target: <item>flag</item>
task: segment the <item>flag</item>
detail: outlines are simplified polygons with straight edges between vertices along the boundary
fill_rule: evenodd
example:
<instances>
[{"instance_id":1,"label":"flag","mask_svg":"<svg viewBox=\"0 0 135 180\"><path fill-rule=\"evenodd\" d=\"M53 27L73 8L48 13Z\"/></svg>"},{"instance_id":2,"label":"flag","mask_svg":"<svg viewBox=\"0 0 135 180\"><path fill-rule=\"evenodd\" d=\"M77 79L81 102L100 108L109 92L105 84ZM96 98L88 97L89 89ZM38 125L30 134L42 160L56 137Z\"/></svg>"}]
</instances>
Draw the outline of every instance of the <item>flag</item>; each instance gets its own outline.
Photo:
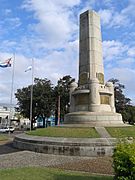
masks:
<instances>
[{"instance_id":1,"label":"flag","mask_svg":"<svg viewBox=\"0 0 135 180\"><path fill-rule=\"evenodd\" d=\"M11 59L13 58L10 58L5 61L3 62L0 62L0 67L4 68L9 67L11 67Z\"/></svg>"},{"instance_id":2,"label":"flag","mask_svg":"<svg viewBox=\"0 0 135 180\"><path fill-rule=\"evenodd\" d=\"M24 71L26 72L31 70L32 68L32 66L31 66L27 67L28 68Z\"/></svg>"}]
</instances>

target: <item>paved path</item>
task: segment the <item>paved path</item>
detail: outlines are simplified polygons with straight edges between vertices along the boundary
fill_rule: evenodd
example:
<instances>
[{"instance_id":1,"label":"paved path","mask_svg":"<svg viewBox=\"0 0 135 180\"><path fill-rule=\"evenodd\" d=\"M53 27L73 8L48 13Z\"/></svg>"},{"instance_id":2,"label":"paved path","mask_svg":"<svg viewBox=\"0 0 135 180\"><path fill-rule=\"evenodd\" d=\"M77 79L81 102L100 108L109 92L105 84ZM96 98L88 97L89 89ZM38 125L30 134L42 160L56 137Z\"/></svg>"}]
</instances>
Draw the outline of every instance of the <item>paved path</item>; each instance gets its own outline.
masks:
<instances>
[{"instance_id":1,"label":"paved path","mask_svg":"<svg viewBox=\"0 0 135 180\"><path fill-rule=\"evenodd\" d=\"M69 163L76 161L76 162L83 159L85 160L87 159L91 159L93 158L84 157L68 156L51 155L49 154L37 153L29 151L19 151L21 152L16 152L8 154L0 155L0 169L5 168L23 167L38 166L45 166L43 167L54 166L60 164L66 163L71 162Z\"/></svg>"},{"instance_id":2,"label":"paved path","mask_svg":"<svg viewBox=\"0 0 135 180\"><path fill-rule=\"evenodd\" d=\"M5 168L23 167L34 166L45 166L43 167L52 166L59 165L59 164L83 160L92 159L94 158L88 157L68 156L56 155L40 153L32 152L33 151L28 151L24 150L24 151L17 149L13 147L13 143L11 139L10 141L1 142L0 147L0 169Z\"/></svg>"},{"instance_id":3,"label":"paved path","mask_svg":"<svg viewBox=\"0 0 135 180\"><path fill-rule=\"evenodd\" d=\"M101 138L111 138L111 136L110 135L104 127L95 127L96 130L99 134Z\"/></svg>"}]
</instances>

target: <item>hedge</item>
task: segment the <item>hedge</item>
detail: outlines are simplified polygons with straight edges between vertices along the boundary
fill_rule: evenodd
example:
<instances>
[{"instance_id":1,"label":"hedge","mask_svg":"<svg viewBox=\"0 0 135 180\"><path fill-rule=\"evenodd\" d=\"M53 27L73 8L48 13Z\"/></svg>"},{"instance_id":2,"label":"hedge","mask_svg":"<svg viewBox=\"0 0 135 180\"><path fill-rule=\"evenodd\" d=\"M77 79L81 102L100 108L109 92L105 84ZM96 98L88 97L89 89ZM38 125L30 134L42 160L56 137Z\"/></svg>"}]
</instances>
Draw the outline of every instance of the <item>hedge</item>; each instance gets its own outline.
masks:
<instances>
[{"instance_id":1,"label":"hedge","mask_svg":"<svg viewBox=\"0 0 135 180\"><path fill-rule=\"evenodd\" d=\"M115 173L115 179L122 180L135 180L135 140L134 142L130 142L126 141L127 142L122 142L118 144L114 150L113 158L113 162Z\"/></svg>"}]
</instances>

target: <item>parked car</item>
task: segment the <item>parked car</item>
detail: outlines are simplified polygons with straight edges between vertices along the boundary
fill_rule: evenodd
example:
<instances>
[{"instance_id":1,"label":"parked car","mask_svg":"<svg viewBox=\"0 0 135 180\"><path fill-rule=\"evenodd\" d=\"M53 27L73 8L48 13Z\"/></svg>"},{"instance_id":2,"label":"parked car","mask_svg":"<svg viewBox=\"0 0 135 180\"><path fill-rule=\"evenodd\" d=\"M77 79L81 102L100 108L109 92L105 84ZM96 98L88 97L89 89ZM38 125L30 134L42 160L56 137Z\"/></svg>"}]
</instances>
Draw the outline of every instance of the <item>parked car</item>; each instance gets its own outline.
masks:
<instances>
[{"instance_id":1,"label":"parked car","mask_svg":"<svg viewBox=\"0 0 135 180\"><path fill-rule=\"evenodd\" d=\"M0 129L0 133L5 133L9 132L9 129L6 127L1 127Z\"/></svg>"},{"instance_id":2,"label":"parked car","mask_svg":"<svg viewBox=\"0 0 135 180\"><path fill-rule=\"evenodd\" d=\"M13 133L15 129L13 129L15 128L11 126L7 126L5 127L1 127L0 129L0 133L8 133L10 131L12 133Z\"/></svg>"},{"instance_id":3,"label":"parked car","mask_svg":"<svg viewBox=\"0 0 135 180\"><path fill-rule=\"evenodd\" d=\"M11 131L9 132L13 133L15 129L13 126L8 126L10 127L6 127L10 130L7 132Z\"/></svg>"}]
</instances>

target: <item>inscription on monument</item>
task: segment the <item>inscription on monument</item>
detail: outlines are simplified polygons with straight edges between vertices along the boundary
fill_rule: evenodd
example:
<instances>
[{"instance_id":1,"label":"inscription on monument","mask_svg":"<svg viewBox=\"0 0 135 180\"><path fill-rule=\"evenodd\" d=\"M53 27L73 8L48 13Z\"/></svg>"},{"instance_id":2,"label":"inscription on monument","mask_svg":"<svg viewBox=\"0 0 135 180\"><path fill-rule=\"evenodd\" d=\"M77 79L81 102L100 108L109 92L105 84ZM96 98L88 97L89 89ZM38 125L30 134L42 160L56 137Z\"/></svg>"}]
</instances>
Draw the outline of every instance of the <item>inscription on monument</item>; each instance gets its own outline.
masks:
<instances>
[{"instance_id":1,"label":"inscription on monument","mask_svg":"<svg viewBox=\"0 0 135 180\"><path fill-rule=\"evenodd\" d=\"M80 73L79 80L79 84L82 85L86 84L88 79L88 73L86 72L81 74Z\"/></svg>"},{"instance_id":2,"label":"inscription on monument","mask_svg":"<svg viewBox=\"0 0 135 180\"><path fill-rule=\"evenodd\" d=\"M75 102L77 102L74 104L79 105L88 104L88 94L81 94L83 95L79 95L75 97L75 101L76 100Z\"/></svg>"},{"instance_id":3,"label":"inscription on monument","mask_svg":"<svg viewBox=\"0 0 135 180\"><path fill-rule=\"evenodd\" d=\"M100 95L100 100L101 104L106 104L110 105L110 96L108 95Z\"/></svg>"}]
</instances>

